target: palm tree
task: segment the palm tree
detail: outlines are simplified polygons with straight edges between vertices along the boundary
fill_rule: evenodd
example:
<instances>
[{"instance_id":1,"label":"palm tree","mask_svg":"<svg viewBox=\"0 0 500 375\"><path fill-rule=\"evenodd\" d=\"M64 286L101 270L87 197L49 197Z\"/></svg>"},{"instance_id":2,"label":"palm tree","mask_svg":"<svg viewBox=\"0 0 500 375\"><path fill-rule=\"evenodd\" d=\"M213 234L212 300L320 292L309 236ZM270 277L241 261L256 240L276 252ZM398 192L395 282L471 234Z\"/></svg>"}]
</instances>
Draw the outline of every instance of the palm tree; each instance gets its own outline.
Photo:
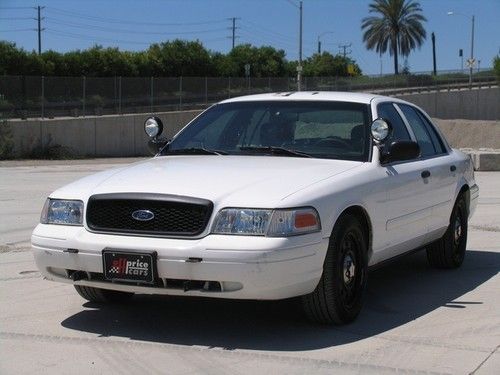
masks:
<instances>
[{"instance_id":1,"label":"palm tree","mask_svg":"<svg viewBox=\"0 0 500 375\"><path fill-rule=\"evenodd\" d=\"M408 56L411 51L417 47L420 48L426 38L426 32L422 24L426 19L422 14L422 9L419 3L413 0L374 0L369 6L369 14L375 13L376 15L367 17L362 20L362 29L364 30L363 39L368 49L374 49L380 54L385 53L389 47L390 56L394 56L394 68L395 74L398 74L398 54Z\"/></svg>"}]
</instances>

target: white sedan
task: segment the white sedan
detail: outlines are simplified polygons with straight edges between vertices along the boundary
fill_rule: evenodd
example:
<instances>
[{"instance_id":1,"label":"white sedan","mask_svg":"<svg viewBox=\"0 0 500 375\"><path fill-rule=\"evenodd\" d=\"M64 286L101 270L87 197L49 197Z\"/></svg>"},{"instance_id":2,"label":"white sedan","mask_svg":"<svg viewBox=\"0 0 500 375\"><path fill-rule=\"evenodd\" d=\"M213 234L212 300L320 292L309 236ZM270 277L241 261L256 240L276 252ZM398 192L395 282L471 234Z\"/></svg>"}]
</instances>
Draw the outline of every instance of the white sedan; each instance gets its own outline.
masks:
<instances>
[{"instance_id":1,"label":"white sedan","mask_svg":"<svg viewBox=\"0 0 500 375\"><path fill-rule=\"evenodd\" d=\"M426 249L430 265L441 268L458 268L464 260L467 236L467 223L477 204L478 190L469 156L451 148L427 114L416 106L397 99L369 94L326 92L291 92L238 97L213 105L193 120L170 140L159 138L164 126L157 117L148 118L144 129L151 138L150 145L158 154L152 159L86 177L53 192L46 201L39 224L32 234L32 245L37 266L46 279L73 284L82 297L93 302L115 302L127 300L135 293L214 297L237 299L282 299L300 296L307 316L315 322L342 324L354 320L361 310L368 268L417 249Z\"/></svg>"}]
</instances>

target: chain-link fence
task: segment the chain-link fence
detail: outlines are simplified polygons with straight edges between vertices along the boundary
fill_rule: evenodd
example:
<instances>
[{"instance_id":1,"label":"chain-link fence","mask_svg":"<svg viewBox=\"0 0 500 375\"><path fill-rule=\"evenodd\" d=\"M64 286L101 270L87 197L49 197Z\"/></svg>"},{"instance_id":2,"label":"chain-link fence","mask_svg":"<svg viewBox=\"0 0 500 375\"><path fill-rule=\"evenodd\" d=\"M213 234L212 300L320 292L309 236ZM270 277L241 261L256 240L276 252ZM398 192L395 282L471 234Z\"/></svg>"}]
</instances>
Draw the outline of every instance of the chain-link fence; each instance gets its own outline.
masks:
<instances>
[{"instance_id":1,"label":"chain-link fence","mask_svg":"<svg viewBox=\"0 0 500 375\"><path fill-rule=\"evenodd\" d=\"M298 88L295 78L283 77L256 78L228 77L51 77L29 76L0 76L0 118L48 118L66 116L73 117L133 113L149 113L200 108L224 99L249 94L293 91ZM302 90L319 91L362 91L391 94L425 90L447 90L469 87L469 79L466 74L454 72L443 72L439 75L419 74L391 76L327 77L303 77ZM474 74L473 86L490 86L498 84L491 71L485 71Z\"/></svg>"}]
</instances>

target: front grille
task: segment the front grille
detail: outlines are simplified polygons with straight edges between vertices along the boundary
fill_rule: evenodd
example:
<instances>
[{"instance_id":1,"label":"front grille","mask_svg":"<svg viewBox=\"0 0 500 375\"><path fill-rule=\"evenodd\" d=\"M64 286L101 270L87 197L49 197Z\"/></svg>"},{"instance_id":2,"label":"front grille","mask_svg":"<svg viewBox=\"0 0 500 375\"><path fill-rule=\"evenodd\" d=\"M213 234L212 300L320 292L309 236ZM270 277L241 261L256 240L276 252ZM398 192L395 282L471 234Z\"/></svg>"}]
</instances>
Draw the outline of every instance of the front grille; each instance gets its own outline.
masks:
<instances>
[{"instance_id":1,"label":"front grille","mask_svg":"<svg viewBox=\"0 0 500 375\"><path fill-rule=\"evenodd\" d=\"M213 209L213 203L207 200L196 198L171 195L132 193L124 193L122 194L104 194L94 195L90 197L87 208L86 218L89 229L100 232L109 232L127 234L136 234L166 236L196 236L203 232L207 224ZM154 218L148 221L140 221L133 218L132 214L139 210L148 210L154 214Z\"/></svg>"}]
</instances>

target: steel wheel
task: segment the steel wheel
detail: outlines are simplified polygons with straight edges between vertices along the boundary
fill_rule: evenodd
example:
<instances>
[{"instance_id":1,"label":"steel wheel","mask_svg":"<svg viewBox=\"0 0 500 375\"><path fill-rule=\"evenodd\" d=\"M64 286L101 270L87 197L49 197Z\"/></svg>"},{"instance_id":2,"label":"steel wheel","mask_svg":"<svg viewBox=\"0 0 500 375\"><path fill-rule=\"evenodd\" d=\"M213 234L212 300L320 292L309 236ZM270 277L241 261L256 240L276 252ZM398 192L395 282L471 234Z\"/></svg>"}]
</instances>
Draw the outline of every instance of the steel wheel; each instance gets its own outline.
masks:
<instances>
[{"instance_id":1,"label":"steel wheel","mask_svg":"<svg viewBox=\"0 0 500 375\"><path fill-rule=\"evenodd\" d=\"M331 236L329 246L324 263L322 276L315 290L311 293L302 297L304 311L310 320L324 324L343 324L353 321L361 310L364 292L366 286L367 266L367 232L355 215L345 214L338 219Z\"/></svg>"},{"instance_id":2,"label":"steel wheel","mask_svg":"<svg viewBox=\"0 0 500 375\"><path fill-rule=\"evenodd\" d=\"M361 279L362 273L357 271L358 265L358 261L360 250L360 244L354 233L350 232L343 237L340 248L342 261L338 264L342 267L338 274L341 275L341 281L340 296L345 307L351 309L356 301L357 294L359 293L362 280Z\"/></svg>"},{"instance_id":3,"label":"steel wheel","mask_svg":"<svg viewBox=\"0 0 500 375\"><path fill-rule=\"evenodd\" d=\"M466 248L468 224L468 215L464 195L462 195L457 199L450 218L450 222L447 230L442 238L427 246L427 257L430 265L439 268L455 268L460 267L464 260Z\"/></svg>"}]
</instances>

